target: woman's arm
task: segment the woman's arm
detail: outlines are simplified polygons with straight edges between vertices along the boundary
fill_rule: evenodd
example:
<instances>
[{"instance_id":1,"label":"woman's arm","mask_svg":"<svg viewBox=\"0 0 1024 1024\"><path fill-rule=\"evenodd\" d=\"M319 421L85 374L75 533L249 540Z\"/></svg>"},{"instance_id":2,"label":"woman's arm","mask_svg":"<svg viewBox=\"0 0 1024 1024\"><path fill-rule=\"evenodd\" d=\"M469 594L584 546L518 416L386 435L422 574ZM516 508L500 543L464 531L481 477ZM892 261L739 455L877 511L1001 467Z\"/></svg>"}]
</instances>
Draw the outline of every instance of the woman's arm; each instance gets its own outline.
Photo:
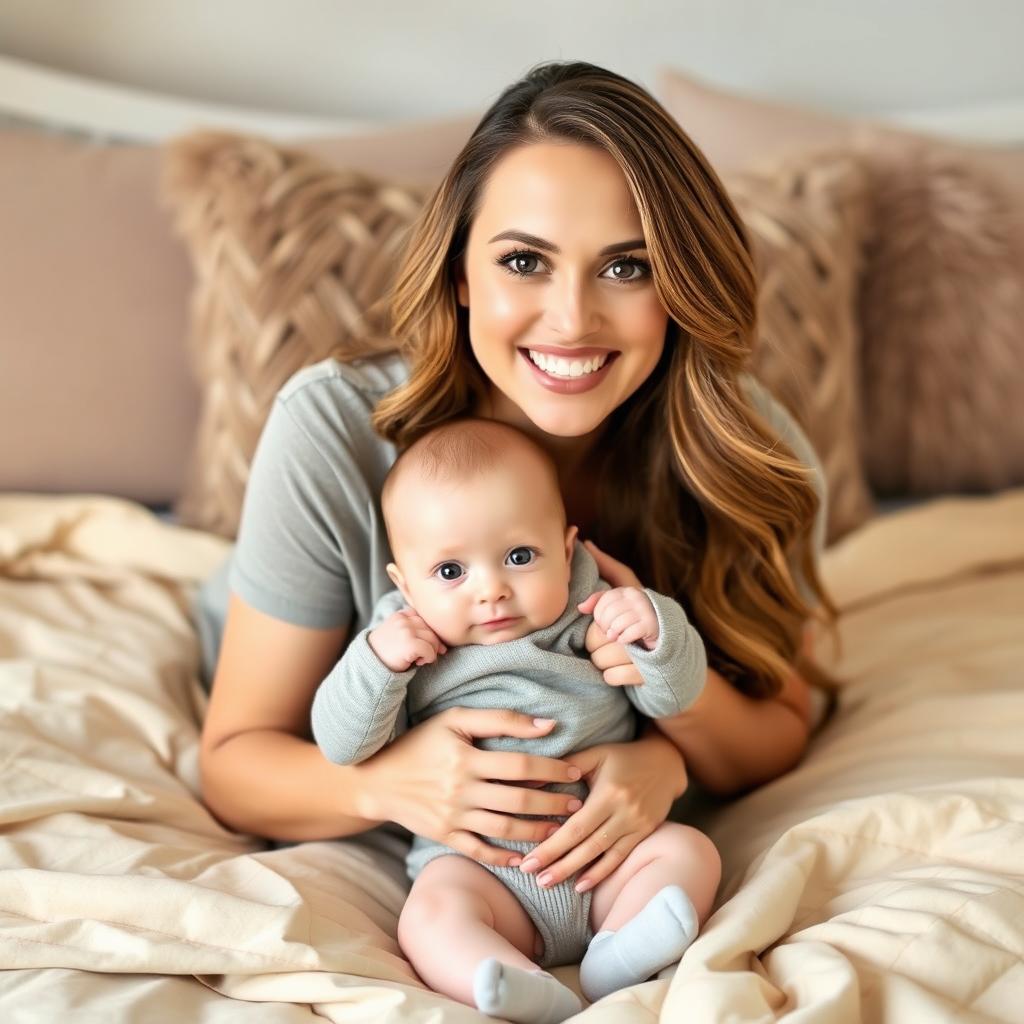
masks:
<instances>
[{"instance_id":1,"label":"woman's arm","mask_svg":"<svg viewBox=\"0 0 1024 1024\"><path fill-rule=\"evenodd\" d=\"M805 750L809 736L810 698L807 684L796 671L792 671L778 696L771 699L755 699L743 695L716 671L709 668L705 685L698 699L686 710L677 715L657 720L656 725L676 746L683 756L690 774L709 790L719 795L731 795L777 777L795 765Z\"/></svg>"},{"instance_id":2,"label":"woman's arm","mask_svg":"<svg viewBox=\"0 0 1024 1024\"><path fill-rule=\"evenodd\" d=\"M485 842L484 836L540 842L551 826L538 816L569 814L570 793L531 789L520 784L527 780L564 783L580 776L567 761L516 751L487 751L473 745L477 737L510 736L534 740L557 725L511 710L452 708L416 726L359 765L333 765L310 740L310 709L316 687L339 658L348 630L343 627L322 630L296 626L257 611L232 592L200 750L203 796L211 811L230 828L275 839L302 840L334 838L363 831L393 820L415 833L440 841L481 862L506 865L515 852Z\"/></svg>"},{"instance_id":3,"label":"woman's arm","mask_svg":"<svg viewBox=\"0 0 1024 1024\"><path fill-rule=\"evenodd\" d=\"M361 814L360 767L331 765L312 742L301 738L308 733L308 714L316 687L337 660L348 631L346 627L325 630L309 629L282 622L253 609L232 593L210 702L203 728L200 759L204 801L213 813L232 829L280 840L310 840L356 834L380 823Z\"/></svg>"},{"instance_id":4,"label":"woman's arm","mask_svg":"<svg viewBox=\"0 0 1024 1024\"><path fill-rule=\"evenodd\" d=\"M670 739L683 756L688 772L710 791L720 795L731 795L776 777L795 765L806 747L810 731L811 707L808 683L793 669L776 698L755 700L740 693L718 673L708 667L704 687L695 702L682 713L656 720L657 728ZM586 644L592 659L609 685L632 687L644 681L623 645L610 642L601 627L594 621L587 633ZM586 540L585 544L597 561L602 577L618 586L641 586L632 570ZM804 630L803 653L809 658L812 651L810 628Z\"/></svg>"}]
</instances>

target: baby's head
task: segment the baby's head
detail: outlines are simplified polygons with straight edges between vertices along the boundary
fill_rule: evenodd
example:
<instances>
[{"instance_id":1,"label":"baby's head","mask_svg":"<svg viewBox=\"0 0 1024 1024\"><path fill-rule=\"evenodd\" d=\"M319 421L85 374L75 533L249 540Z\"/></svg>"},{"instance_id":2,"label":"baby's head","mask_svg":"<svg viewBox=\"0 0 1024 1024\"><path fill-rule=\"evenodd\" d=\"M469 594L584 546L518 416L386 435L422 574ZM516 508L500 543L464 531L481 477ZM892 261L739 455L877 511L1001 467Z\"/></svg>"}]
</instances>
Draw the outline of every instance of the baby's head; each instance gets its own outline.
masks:
<instances>
[{"instance_id":1,"label":"baby's head","mask_svg":"<svg viewBox=\"0 0 1024 1024\"><path fill-rule=\"evenodd\" d=\"M471 418L448 422L420 438L398 457L383 484L381 505L394 561L387 566L388 575L407 601L447 646L491 644L519 638L556 621L566 608L577 527L567 525L555 466L549 456L521 431L497 421ZM502 617L512 620L496 626L485 624Z\"/></svg>"}]
</instances>

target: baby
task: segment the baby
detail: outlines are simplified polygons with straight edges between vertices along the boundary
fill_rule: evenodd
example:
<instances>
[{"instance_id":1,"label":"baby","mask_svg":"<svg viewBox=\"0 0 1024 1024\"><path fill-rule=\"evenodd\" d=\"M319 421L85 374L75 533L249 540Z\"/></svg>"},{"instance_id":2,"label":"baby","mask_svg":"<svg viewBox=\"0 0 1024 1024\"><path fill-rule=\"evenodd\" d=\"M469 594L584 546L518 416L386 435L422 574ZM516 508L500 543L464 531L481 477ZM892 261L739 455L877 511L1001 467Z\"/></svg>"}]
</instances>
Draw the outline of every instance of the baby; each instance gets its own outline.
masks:
<instances>
[{"instance_id":1,"label":"baby","mask_svg":"<svg viewBox=\"0 0 1024 1024\"><path fill-rule=\"evenodd\" d=\"M485 750L521 750L556 758L602 743L631 741L637 733L637 710L653 718L674 715L691 704L702 688L707 666L704 644L677 601L645 588L609 588L566 520L555 466L547 454L522 432L494 420L466 419L443 424L401 453L383 485L381 505L394 561L386 569L397 589L380 598L369 621L316 692L312 710L313 734L325 757L338 764L355 764L370 757L405 729L450 707L513 708L556 720L554 730L534 740L500 736L476 741ZM423 980L437 991L508 1021L555 1024L582 1009L578 996L543 968L580 961L581 989L590 1000L646 979L679 959L712 906L721 873L718 853L705 835L687 826L664 822L591 891L578 892L570 878L556 885L542 884L522 861L537 843L493 838L494 844L512 851L505 867L482 864L441 843L415 835L406 864L413 885L397 925L400 946ZM584 645L591 616L611 638L626 645L644 685L608 687ZM566 815L578 809L589 790L583 781L546 784L546 791L566 794ZM523 817L562 823L563 815Z\"/></svg>"}]
</instances>

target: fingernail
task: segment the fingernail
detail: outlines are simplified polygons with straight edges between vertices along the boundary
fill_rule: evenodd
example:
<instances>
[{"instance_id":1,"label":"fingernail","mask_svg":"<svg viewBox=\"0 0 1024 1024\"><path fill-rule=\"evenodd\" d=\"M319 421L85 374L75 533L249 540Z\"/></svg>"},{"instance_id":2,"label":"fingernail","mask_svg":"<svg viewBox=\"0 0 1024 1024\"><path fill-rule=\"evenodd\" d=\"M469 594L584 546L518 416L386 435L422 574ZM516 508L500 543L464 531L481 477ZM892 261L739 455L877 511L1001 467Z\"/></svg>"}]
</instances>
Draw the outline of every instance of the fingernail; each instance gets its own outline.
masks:
<instances>
[{"instance_id":1,"label":"fingernail","mask_svg":"<svg viewBox=\"0 0 1024 1024\"><path fill-rule=\"evenodd\" d=\"M593 883L588 878L577 883L574 890L580 893L587 891L592 887Z\"/></svg>"},{"instance_id":2,"label":"fingernail","mask_svg":"<svg viewBox=\"0 0 1024 1024\"><path fill-rule=\"evenodd\" d=\"M573 812L579 810L583 805L581 800L577 799L574 799L568 802L568 811Z\"/></svg>"},{"instance_id":3,"label":"fingernail","mask_svg":"<svg viewBox=\"0 0 1024 1024\"><path fill-rule=\"evenodd\" d=\"M543 886L549 885L552 881L552 876L549 872L545 872L538 876L538 883Z\"/></svg>"},{"instance_id":4,"label":"fingernail","mask_svg":"<svg viewBox=\"0 0 1024 1024\"><path fill-rule=\"evenodd\" d=\"M577 767L569 767L568 775L570 779L574 781L579 779L581 776L581 770Z\"/></svg>"},{"instance_id":5,"label":"fingernail","mask_svg":"<svg viewBox=\"0 0 1024 1024\"><path fill-rule=\"evenodd\" d=\"M522 871L526 873L534 871L539 865L538 859L530 857L526 859L520 866Z\"/></svg>"},{"instance_id":6,"label":"fingernail","mask_svg":"<svg viewBox=\"0 0 1024 1024\"><path fill-rule=\"evenodd\" d=\"M533 722L535 726L542 727L548 725L553 724L555 720L554 719L540 718L534 718Z\"/></svg>"},{"instance_id":7,"label":"fingernail","mask_svg":"<svg viewBox=\"0 0 1024 1024\"><path fill-rule=\"evenodd\" d=\"M522 857L516 856L509 860L508 865L511 867L515 867L520 865L522 861Z\"/></svg>"}]
</instances>

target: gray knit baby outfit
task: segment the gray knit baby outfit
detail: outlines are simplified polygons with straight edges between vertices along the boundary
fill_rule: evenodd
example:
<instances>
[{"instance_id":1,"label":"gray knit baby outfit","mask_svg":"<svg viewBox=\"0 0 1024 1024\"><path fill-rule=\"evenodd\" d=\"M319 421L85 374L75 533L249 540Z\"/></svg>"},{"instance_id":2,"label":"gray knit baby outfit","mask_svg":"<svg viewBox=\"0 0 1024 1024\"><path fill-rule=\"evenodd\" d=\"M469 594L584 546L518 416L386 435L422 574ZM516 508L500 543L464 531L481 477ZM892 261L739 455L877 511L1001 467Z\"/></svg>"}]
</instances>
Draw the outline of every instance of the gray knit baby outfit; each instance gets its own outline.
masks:
<instances>
[{"instance_id":1,"label":"gray knit baby outfit","mask_svg":"<svg viewBox=\"0 0 1024 1024\"><path fill-rule=\"evenodd\" d=\"M585 650L585 637L593 616L581 614L576 606L595 591L607 588L590 553L578 541L573 552L569 599L559 620L526 636L497 644L451 647L433 663L395 673L382 663L368 643L370 631L406 604L397 590L382 595L367 627L358 633L317 691L312 708L312 729L317 743L329 761L352 765L369 757L410 727L451 707L508 708L557 721L549 734L533 739L504 736L476 739L476 745L486 750L522 750L556 759L601 743L630 741L636 736L637 710L652 718L669 717L687 708L702 691L708 665L704 643L677 601L644 587L659 617L659 639L653 651L636 642L627 648L644 681L641 686L609 687ZM593 935L589 919L592 892L576 893L572 878L544 889L521 869L482 864L515 894L543 937L544 951L539 963L543 968L579 962ZM410 879L437 856L464 854L430 839L415 835L405 863ZM571 793L585 800L588 786L582 781L545 785L548 791ZM490 843L526 854L536 843L487 837ZM562 822L562 816L527 816Z\"/></svg>"}]
</instances>

